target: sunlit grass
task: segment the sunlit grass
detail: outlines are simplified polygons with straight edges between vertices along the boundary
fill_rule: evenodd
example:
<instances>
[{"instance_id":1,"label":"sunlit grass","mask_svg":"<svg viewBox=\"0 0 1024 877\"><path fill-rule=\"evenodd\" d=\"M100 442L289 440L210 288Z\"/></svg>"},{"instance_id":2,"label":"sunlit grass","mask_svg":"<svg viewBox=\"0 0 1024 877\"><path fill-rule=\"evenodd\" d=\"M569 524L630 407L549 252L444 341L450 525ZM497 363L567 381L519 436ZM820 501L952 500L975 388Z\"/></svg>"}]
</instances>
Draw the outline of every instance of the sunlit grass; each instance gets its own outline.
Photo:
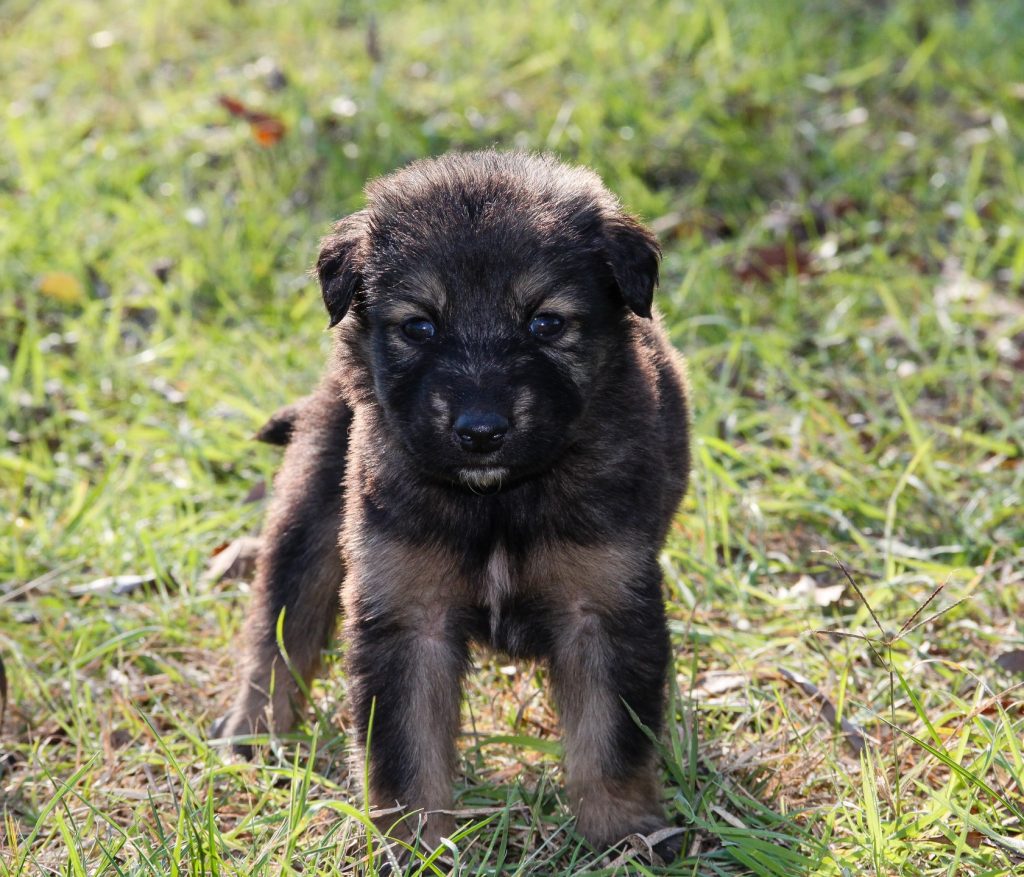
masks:
<instances>
[{"instance_id":1,"label":"sunlit grass","mask_svg":"<svg viewBox=\"0 0 1024 877\"><path fill-rule=\"evenodd\" d=\"M683 857L663 870L590 848L574 833L560 785L556 719L542 693L543 671L480 653L466 693L459 834L438 858L420 853L413 873L508 874L1006 875L1023 866L1022 680L995 661L1024 642L1024 176L1024 20L1014 3L899 0L888 3L713 0L576 4L255 2L63 3L8 0L0 17L0 604L0 652L11 692L0 740L0 874L354 874L381 848L362 810L338 649L330 654L305 727L250 765L206 746L208 727L229 696L246 583L201 578L216 547L258 528L276 453L249 440L268 412L309 390L327 353L326 318L306 272L329 221L359 205L364 180L424 154L489 145L549 150L596 167L630 207L658 226L665 251L659 304L690 363L694 413L694 478L663 557L677 667L669 728L661 741L670 815L686 831ZM223 93L282 120L288 133L268 149L217 103ZM125 573L148 582L128 595L72 593L71 587ZM940 585L926 624L897 633ZM823 548L848 567L859 594Z\"/></svg>"}]
</instances>

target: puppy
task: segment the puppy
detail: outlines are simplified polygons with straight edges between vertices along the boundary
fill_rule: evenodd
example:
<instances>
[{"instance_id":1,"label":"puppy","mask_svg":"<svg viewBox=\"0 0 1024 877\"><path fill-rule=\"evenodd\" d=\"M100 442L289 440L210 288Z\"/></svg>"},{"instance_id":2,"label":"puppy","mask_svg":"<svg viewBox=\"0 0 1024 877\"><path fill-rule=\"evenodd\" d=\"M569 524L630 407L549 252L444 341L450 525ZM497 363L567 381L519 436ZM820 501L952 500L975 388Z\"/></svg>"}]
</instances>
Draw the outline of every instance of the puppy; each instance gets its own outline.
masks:
<instances>
[{"instance_id":1,"label":"puppy","mask_svg":"<svg viewBox=\"0 0 1024 877\"><path fill-rule=\"evenodd\" d=\"M309 682L343 606L352 709L361 746L369 742L368 798L375 808L402 807L409 818L382 817L381 827L406 840L418 832L431 846L454 828L450 813L461 697L472 641L518 658L545 660L563 732L566 786L580 832L598 848L665 826L652 744L631 713L656 734L661 726L670 653L657 557L685 488L689 464L687 403L683 367L651 307L660 254L655 237L624 210L592 172L542 156L488 151L421 161L368 185L366 208L340 221L323 241L316 269L335 338L333 357L316 392L272 422L266 438L288 444L271 503L245 634L246 649L237 698L216 732L224 737L290 729L301 701L295 677ZM288 666L279 651L276 632L280 618ZM669 840L657 852L672 857L676 846Z\"/></svg>"}]
</instances>

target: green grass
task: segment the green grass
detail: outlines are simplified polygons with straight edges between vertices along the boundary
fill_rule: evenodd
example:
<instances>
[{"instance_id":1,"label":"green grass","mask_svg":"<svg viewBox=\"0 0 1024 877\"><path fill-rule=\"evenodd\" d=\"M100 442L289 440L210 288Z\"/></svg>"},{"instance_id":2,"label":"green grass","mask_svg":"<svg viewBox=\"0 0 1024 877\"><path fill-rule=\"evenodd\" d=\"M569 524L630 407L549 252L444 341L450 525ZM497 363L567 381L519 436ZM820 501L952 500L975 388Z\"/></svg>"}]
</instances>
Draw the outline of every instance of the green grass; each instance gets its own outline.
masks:
<instances>
[{"instance_id":1,"label":"green grass","mask_svg":"<svg viewBox=\"0 0 1024 877\"><path fill-rule=\"evenodd\" d=\"M201 578L216 546L258 530L265 502L246 495L273 475L277 454L249 440L267 412L309 390L328 349L318 292L304 274L328 221L359 206L362 182L418 156L491 144L549 150L596 167L626 202L658 226L665 248L660 304L691 367L696 459L691 489L664 555L677 667L674 707L663 747L669 812L686 830L685 857L668 869L648 868L588 849L573 832L559 783L556 721L540 692L542 671L481 654L469 687L458 798L464 831L424 873L501 874L1004 875L1024 866L1024 691L996 659L1024 642L1024 15L1003 0L826 0L535 3L252 2L4 2L0 12L0 648L11 693L0 737L0 874L359 874L370 848L352 762L344 678L333 654L303 729L255 765L233 763L205 744L206 730L229 696L246 584ZM223 93L281 118L288 132L268 149L216 102ZM119 574L140 574L152 583L127 595L73 592L74 586ZM939 585L945 587L902 636L886 638L875 625L897 632ZM840 719L863 736L859 753L839 729ZM823 548L849 566L861 598Z\"/></svg>"}]
</instances>

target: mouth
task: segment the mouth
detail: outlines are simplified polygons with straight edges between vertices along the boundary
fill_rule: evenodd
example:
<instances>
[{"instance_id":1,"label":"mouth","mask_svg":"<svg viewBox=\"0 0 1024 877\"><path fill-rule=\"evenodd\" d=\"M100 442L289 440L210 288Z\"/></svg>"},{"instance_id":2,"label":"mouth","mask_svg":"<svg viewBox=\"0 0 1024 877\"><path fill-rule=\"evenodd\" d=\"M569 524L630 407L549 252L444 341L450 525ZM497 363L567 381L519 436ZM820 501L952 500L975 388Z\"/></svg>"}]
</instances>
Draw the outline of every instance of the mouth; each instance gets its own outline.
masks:
<instances>
[{"instance_id":1,"label":"mouth","mask_svg":"<svg viewBox=\"0 0 1024 877\"><path fill-rule=\"evenodd\" d=\"M476 466L460 468L457 473L459 482L474 491L494 492L501 489L502 484L507 478L509 474L509 468L501 466Z\"/></svg>"}]
</instances>

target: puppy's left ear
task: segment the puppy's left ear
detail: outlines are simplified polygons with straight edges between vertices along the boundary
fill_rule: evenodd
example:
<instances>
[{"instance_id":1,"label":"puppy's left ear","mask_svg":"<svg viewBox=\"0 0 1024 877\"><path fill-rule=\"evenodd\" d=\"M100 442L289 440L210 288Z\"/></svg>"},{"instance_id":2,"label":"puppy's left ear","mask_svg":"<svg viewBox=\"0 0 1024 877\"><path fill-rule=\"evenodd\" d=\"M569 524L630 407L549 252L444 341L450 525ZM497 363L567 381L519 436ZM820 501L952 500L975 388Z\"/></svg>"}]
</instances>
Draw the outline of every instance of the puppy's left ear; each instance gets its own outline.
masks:
<instances>
[{"instance_id":1,"label":"puppy's left ear","mask_svg":"<svg viewBox=\"0 0 1024 877\"><path fill-rule=\"evenodd\" d=\"M365 243L367 224L365 212L360 211L337 222L334 226L332 232L321 241L321 249L315 268L321 287L323 299L330 318L329 328L336 326L346 314L356 293L362 285Z\"/></svg>"},{"instance_id":2,"label":"puppy's left ear","mask_svg":"<svg viewBox=\"0 0 1024 877\"><path fill-rule=\"evenodd\" d=\"M635 313L644 318L651 318L654 290L658 282L659 270L660 247L653 233L628 214L617 212L606 218L603 225L604 249L608 263L620 292L628 307Z\"/></svg>"}]
</instances>

